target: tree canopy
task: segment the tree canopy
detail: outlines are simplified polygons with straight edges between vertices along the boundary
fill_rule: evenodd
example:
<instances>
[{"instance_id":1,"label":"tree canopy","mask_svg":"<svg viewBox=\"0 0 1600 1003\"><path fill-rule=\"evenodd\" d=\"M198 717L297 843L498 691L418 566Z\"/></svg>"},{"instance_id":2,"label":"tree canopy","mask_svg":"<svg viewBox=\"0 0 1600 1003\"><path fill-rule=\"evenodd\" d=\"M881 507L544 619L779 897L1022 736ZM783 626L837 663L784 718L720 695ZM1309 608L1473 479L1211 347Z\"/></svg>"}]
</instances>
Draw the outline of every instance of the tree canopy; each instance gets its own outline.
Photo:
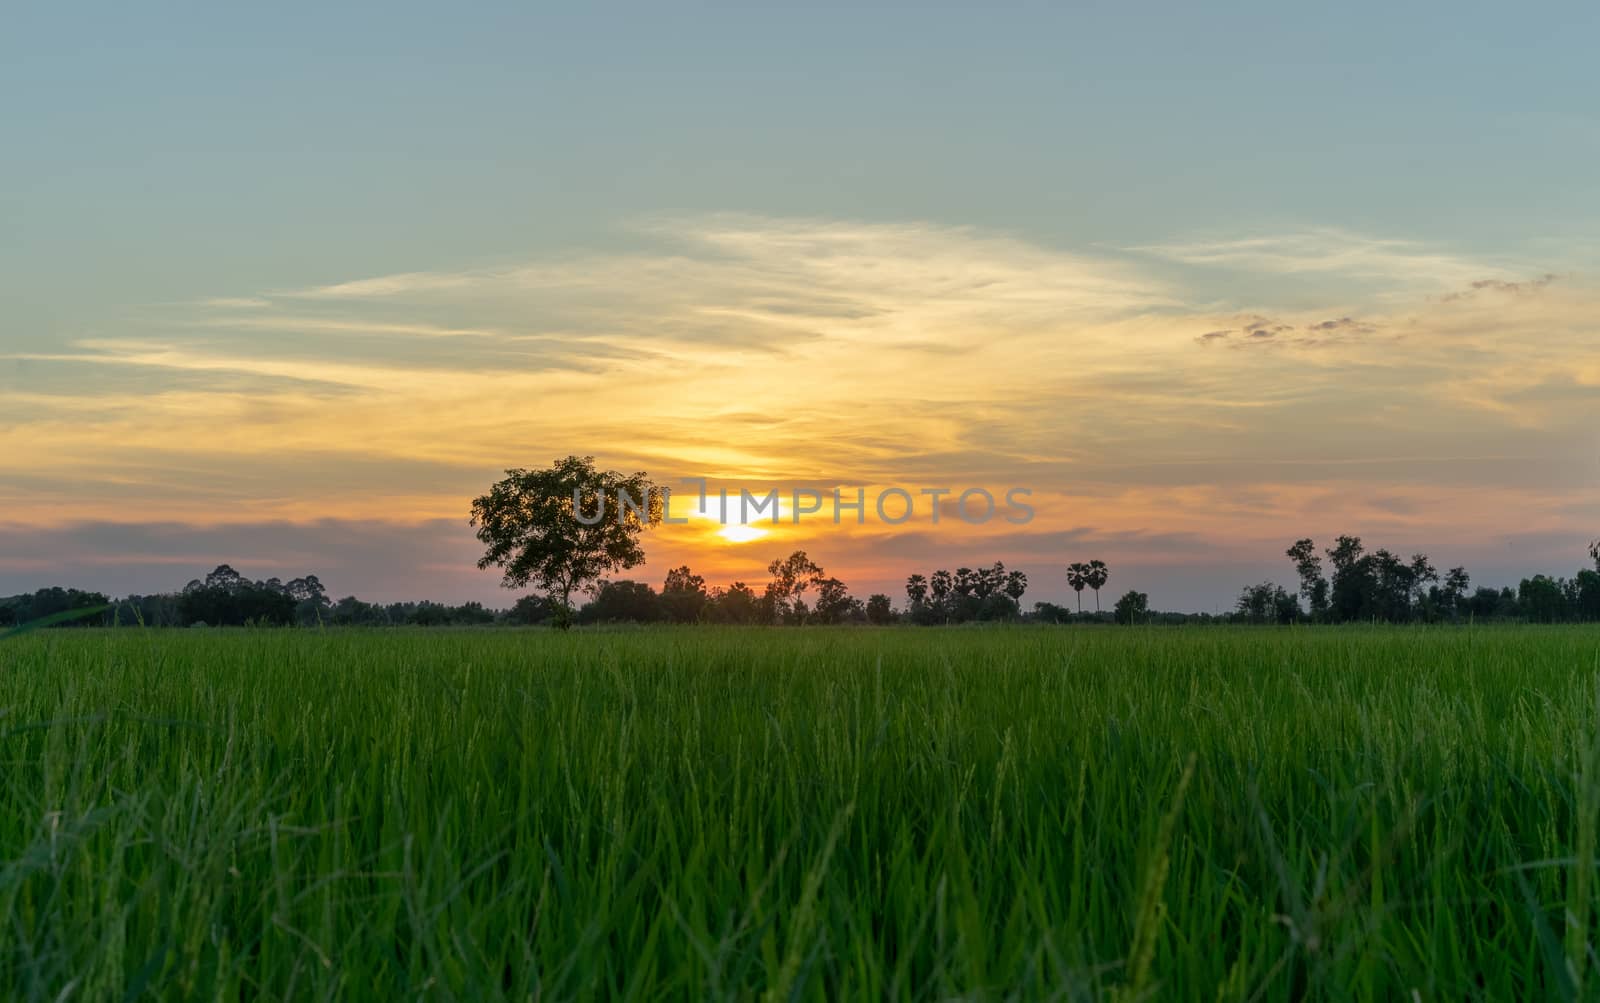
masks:
<instances>
[{"instance_id":1,"label":"tree canopy","mask_svg":"<svg viewBox=\"0 0 1600 1003\"><path fill-rule=\"evenodd\" d=\"M474 500L470 522L487 551L478 562L479 568L501 567L504 588L522 588L531 584L547 591L563 610L570 610L572 592L596 585L604 575L638 566L646 559L639 537L645 528L661 522L663 507L661 492L642 471L629 475L595 469L593 457L569 456L542 470L512 469L484 495Z\"/></svg>"}]
</instances>

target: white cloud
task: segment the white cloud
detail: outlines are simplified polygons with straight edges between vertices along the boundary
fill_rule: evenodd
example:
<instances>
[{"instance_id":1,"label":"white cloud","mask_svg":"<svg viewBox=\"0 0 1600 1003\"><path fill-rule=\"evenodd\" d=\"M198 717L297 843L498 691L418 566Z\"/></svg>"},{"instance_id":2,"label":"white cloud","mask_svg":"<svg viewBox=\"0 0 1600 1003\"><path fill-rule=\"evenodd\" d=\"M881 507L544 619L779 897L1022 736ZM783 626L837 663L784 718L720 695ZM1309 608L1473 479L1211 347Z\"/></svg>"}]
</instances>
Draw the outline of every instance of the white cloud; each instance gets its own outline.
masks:
<instances>
[{"instance_id":1,"label":"white cloud","mask_svg":"<svg viewBox=\"0 0 1600 1003\"><path fill-rule=\"evenodd\" d=\"M166 318L141 314L124 334L81 341L69 352L8 357L19 364L80 366L41 391L36 372L17 377L28 404L0 423L0 450L16 465L50 474L57 488L91 470L204 456L162 477L161 507L218 503L183 486L204 483L246 514L449 515L482 472L577 451L652 474L862 483L1023 481L1070 503L1074 521L1127 532L1162 527L1225 539L1280 531L1266 523L1308 512L1364 512L1362 490L1419 497L1446 486L1482 499L1569 498L1582 487L1579 452L1600 378L1599 295L1577 275L1555 281L1410 242L1365 238L1341 230L1147 247L1143 259L1077 254L966 228L719 216L655 218L629 253L564 256L478 271L411 273L326 285L312 295L262 294L274 308L242 312L213 302ZM1326 308L1260 298L1219 310L1158 271L1153 257L1198 268L1223 267L1330 290ZM467 479L370 490L373 469L408 470L417 462ZM1463 531L1502 515L1456 497L1438 519ZM133 486L69 492L87 507L135 504ZM49 489L6 499L14 510L57 514ZM1544 504L1542 530L1562 529L1558 506ZM261 496L260 471L274 473L271 499ZM1358 297L1352 277L1376 286Z\"/></svg>"},{"instance_id":2,"label":"white cloud","mask_svg":"<svg viewBox=\"0 0 1600 1003\"><path fill-rule=\"evenodd\" d=\"M343 282L275 294L284 297L310 299L371 299L393 297L409 294L466 288L485 278L469 273L446 273L410 272Z\"/></svg>"},{"instance_id":3,"label":"white cloud","mask_svg":"<svg viewBox=\"0 0 1600 1003\"><path fill-rule=\"evenodd\" d=\"M1502 263L1484 261L1414 241L1372 237L1337 228L1317 228L1296 232L1217 239L1204 239L1142 246L1129 249L1193 266L1228 269L1271 275L1301 275L1340 276L1389 284L1453 289L1481 279L1512 279L1529 271Z\"/></svg>"},{"instance_id":4,"label":"white cloud","mask_svg":"<svg viewBox=\"0 0 1600 1003\"><path fill-rule=\"evenodd\" d=\"M270 300L263 297L211 297L199 301L199 306L227 310L249 310L269 308L272 304Z\"/></svg>"}]
</instances>

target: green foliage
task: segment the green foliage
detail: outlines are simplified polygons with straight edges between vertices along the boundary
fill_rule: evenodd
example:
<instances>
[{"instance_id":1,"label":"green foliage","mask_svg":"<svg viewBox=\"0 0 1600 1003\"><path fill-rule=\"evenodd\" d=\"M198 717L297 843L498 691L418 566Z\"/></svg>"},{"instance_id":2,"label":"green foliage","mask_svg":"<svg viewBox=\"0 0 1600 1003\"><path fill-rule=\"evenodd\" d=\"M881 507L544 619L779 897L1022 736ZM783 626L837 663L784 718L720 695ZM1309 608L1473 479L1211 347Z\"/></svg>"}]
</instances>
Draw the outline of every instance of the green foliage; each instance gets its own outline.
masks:
<instances>
[{"instance_id":1,"label":"green foliage","mask_svg":"<svg viewBox=\"0 0 1600 1003\"><path fill-rule=\"evenodd\" d=\"M330 604L323 586L315 574L293 579L285 583L274 577L263 581L252 581L227 564L218 566L203 579L191 581L178 596L134 596L117 604L117 622L151 627L201 624L211 626L276 625L320 626L325 623L330 611Z\"/></svg>"},{"instance_id":2,"label":"green foliage","mask_svg":"<svg viewBox=\"0 0 1600 1003\"><path fill-rule=\"evenodd\" d=\"M660 604L664 618L675 623L694 623L706 618L711 600L704 578L694 573L686 564L670 570L667 574L660 597Z\"/></svg>"},{"instance_id":3,"label":"green foliage","mask_svg":"<svg viewBox=\"0 0 1600 1003\"><path fill-rule=\"evenodd\" d=\"M521 588L534 583L567 609L574 591L596 585L604 574L633 568L645 560L639 537L644 528L658 524L664 516L661 492L642 471L629 475L595 469L593 457L567 456L544 470L512 469L484 495L474 499L470 521L486 551L477 563L480 568L501 567L505 588Z\"/></svg>"},{"instance_id":4,"label":"green foliage","mask_svg":"<svg viewBox=\"0 0 1600 1003\"><path fill-rule=\"evenodd\" d=\"M879 593L870 595L864 606L864 613L868 622L874 625L886 625L894 621L894 613L890 597L884 594Z\"/></svg>"},{"instance_id":5,"label":"green foliage","mask_svg":"<svg viewBox=\"0 0 1600 1003\"><path fill-rule=\"evenodd\" d=\"M0 639L20 635L37 629L72 624L79 624L101 615L110 609L110 605L100 605L65 609L25 622L12 625L0 631Z\"/></svg>"},{"instance_id":6,"label":"green foliage","mask_svg":"<svg viewBox=\"0 0 1600 1003\"><path fill-rule=\"evenodd\" d=\"M556 612L555 605L547 597L536 594L521 596L506 614L506 622L523 626L535 626L549 623L553 620Z\"/></svg>"},{"instance_id":7,"label":"green foliage","mask_svg":"<svg viewBox=\"0 0 1600 1003\"><path fill-rule=\"evenodd\" d=\"M1312 619L1321 620L1326 618L1329 604L1330 586L1323 574L1321 557L1316 554L1314 541L1304 537L1296 542L1285 552L1293 563L1301 580L1300 595L1306 600Z\"/></svg>"},{"instance_id":8,"label":"green foliage","mask_svg":"<svg viewBox=\"0 0 1600 1003\"><path fill-rule=\"evenodd\" d=\"M1067 583L1077 595L1079 609L1081 613L1081 592L1087 587L1095 592L1096 613L1099 611L1099 592L1109 579L1109 569L1104 561L1096 559L1086 562L1074 562L1068 566L1066 576Z\"/></svg>"},{"instance_id":9,"label":"green foliage","mask_svg":"<svg viewBox=\"0 0 1600 1003\"><path fill-rule=\"evenodd\" d=\"M1541 574L1521 582L1518 589L1519 601L1523 614L1535 623L1555 623L1567 618L1567 601L1562 582Z\"/></svg>"},{"instance_id":10,"label":"green foliage","mask_svg":"<svg viewBox=\"0 0 1600 1003\"><path fill-rule=\"evenodd\" d=\"M628 622L643 624L653 623L663 619L663 610L660 598L646 583L623 580L602 583L593 600L583 606L576 616L576 623L583 624Z\"/></svg>"},{"instance_id":11,"label":"green foliage","mask_svg":"<svg viewBox=\"0 0 1600 1003\"><path fill-rule=\"evenodd\" d=\"M908 621L921 625L962 623L976 621L1012 620L1021 617L1021 600L1028 586L1027 574L1019 570L1007 570L1003 562L996 561L992 566L976 568L959 567L954 574L942 569L934 572L929 578L917 573L908 577L906 587Z\"/></svg>"},{"instance_id":12,"label":"green foliage","mask_svg":"<svg viewBox=\"0 0 1600 1003\"><path fill-rule=\"evenodd\" d=\"M1587 999L1597 994L1594 852L1600 807L1594 628L1108 630L1011 627L984 631L690 629L621 631L40 631L0 644L0 917L0 985L15 999L888 999L1130 998L1188 1000Z\"/></svg>"},{"instance_id":13,"label":"green foliage","mask_svg":"<svg viewBox=\"0 0 1600 1003\"><path fill-rule=\"evenodd\" d=\"M105 611L111 601L101 593L55 587L39 589L32 593L0 598L0 628L12 627L30 629L46 626L62 625L79 626L99 623L94 616Z\"/></svg>"},{"instance_id":14,"label":"green foliage","mask_svg":"<svg viewBox=\"0 0 1600 1003\"><path fill-rule=\"evenodd\" d=\"M743 581L735 581L726 590L718 590L712 597L711 618L714 622L726 624L749 625L770 623L772 616L770 605L763 596L759 596Z\"/></svg>"},{"instance_id":15,"label":"green foliage","mask_svg":"<svg viewBox=\"0 0 1600 1003\"><path fill-rule=\"evenodd\" d=\"M1300 594L1310 603L1310 619L1321 622L1456 622L1468 618L1476 620L1519 619L1541 623L1600 620L1600 571L1580 570L1573 579L1536 575L1523 580L1517 590L1479 588L1469 596L1470 577L1464 567L1450 568L1441 576L1426 555L1417 553L1406 562L1384 548L1367 554L1360 537L1342 536L1325 552L1333 567L1332 585L1321 574L1322 565L1311 539L1300 539L1286 551L1301 578ZM1282 614L1289 612L1287 604L1276 603L1275 586L1268 583L1244 589L1238 607L1240 617L1252 622L1272 622L1265 609L1276 604ZM1600 543L1590 546L1590 554L1600 566ZM1291 617L1278 616L1279 623L1301 617L1297 608Z\"/></svg>"},{"instance_id":16,"label":"green foliage","mask_svg":"<svg viewBox=\"0 0 1600 1003\"><path fill-rule=\"evenodd\" d=\"M1117 600L1114 609L1114 617L1116 622L1127 625L1132 625L1144 619L1149 612L1149 598L1146 593L1130 590Z\"/></svg>"},{"instance_id":17,"label":"green foliage","mask_svg":"<svg viewBox=\"0 0 1600 1003\"><path fill-rule=\"evenodd\" d=\"M1066 579L1069 586L1076 594L1079 612L1082 612L1081 595L1084 588L1088 586L1090 571L1089 564L1082 562L1074 562L1067 567Z\"/></svg>"},{"instance_id":18,"label":"green foliage","mask_svg":"<svg viewBox=\"0 0 1600 1003\"><path fill-rule=\"evenodd\" d=\"M1270 582L1264 582L1243 589L1236 603L1236 612L1243 621L1256 624L1288 624L1296 622L1300 617L1300 609L1296 595Z\"/></svg>"},{"instance_id":19,"label":"green foliage","mask_svg":"<svg viewBox=\"0 0 1600 1003\"><path fill-rule=\"evenodd\" d=\"M797 624L806 622L809 611L803 599L806 590L823 582L824 570L803 551L795 551L787 558L773 560L767 567L770 579L762 598L768 622Z\"/></svg>"},{"instance_id":20,"label":"green foliage","mask_svg":"<svg viewBox=\"0 0 1600 1003\"><path fill-rule=\"evenodd\" d=\"M1088 562L1087 569L1084 575L1085 584L1095 593L1096 611L1099 610L1099 591L1107 582L1109 578L1109 571L1106 562L1096 559Z\"/></svg>"}]
</instances>

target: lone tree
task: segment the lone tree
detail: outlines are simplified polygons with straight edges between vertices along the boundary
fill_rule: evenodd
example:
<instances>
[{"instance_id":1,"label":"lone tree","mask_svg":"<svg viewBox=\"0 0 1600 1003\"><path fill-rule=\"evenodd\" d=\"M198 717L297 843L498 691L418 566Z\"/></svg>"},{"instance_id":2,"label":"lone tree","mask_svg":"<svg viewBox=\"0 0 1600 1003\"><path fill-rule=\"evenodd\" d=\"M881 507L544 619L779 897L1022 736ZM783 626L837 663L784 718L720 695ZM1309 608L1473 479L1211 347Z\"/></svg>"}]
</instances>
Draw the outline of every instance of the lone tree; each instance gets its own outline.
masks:
<instances>
[{"instance_id":1,"label":"lone tree","mask_svg":"<svg viewBox=\"0 0 1600 1003\"><path fill-rule=\"evenodd\" d=\"M1146 593L1130 590L1117 601L1114 608L1114 615L1117 623L1121 624L1132 625L1149 614L1149 599Z\"/></svg>"},{"instance_id":2,"label":"lone tree","mask_svg":"<svg viewBox=\"0 0 1600 1003\"><path fill-rule=\"evenodd\" d=\"M509 469L506 477L473 502L470 523L487 549L477 566L503 568L502 586L521 589L532 583L548 592L555 606L555 623L564 629L572 623L571 593L593 586L603 575L636 567L646 559L639 538L644 528L660 523L664 509L660 491L642 471L626 476L613 471L597 471L592 457L569 456L542 470Z\"/></svg>"},{"instance_id":3,"label":"lone tree","mask_svg":"<svg viewBox=\"0 0 1600 1003\"><path fill-rule=\"evenodd\" d=\"M820 584L824 578L823 569L808 557L804 551L796 551L785 559L775 559L768 566L768 573L772 576L763 598L776 622L794 621L803 623L808 611L801 597L811 586Z\"/></svg>"}]
</instances>

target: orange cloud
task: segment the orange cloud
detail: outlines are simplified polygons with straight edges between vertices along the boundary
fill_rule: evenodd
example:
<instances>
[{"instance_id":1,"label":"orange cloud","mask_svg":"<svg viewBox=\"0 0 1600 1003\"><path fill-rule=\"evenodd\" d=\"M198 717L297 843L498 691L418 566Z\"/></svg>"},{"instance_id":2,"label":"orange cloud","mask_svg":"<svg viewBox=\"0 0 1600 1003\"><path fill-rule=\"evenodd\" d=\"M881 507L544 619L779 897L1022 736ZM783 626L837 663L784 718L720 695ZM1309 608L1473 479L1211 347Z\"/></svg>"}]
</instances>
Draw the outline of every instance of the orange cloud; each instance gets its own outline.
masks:
<instances>
[{"instance_id":1,"label":"orange cloud","mask_svg":"<svg viewBox=\"0 0 1600 1003\"><path fill-rule=\"evenodd\" d=\"M1210 541L1196 561L1343 528L1469 541L1516 524L1552 534L1588 532L1597 511L1593 419L1600 396L1600 296L1583 275L1560 275L1332 231L1242 241L1194 242L1089 257L961 228L719 216L651 220L640 237L658 249L457 273L416 273L341 281L314 289L217 298L55 351L6 355L30 376L0 404L0 454L11 472L0 492L8 521L39 526L82 520L463 520L468 501L503 469L579 451L669 480L694 475L761 490L806 485L1032 488L1038 517L1027 527L780 525L743 544L709 525L656 534L651 566L690 561L720 577L753 573L784 548L804 547L868 575L924 561L913 548L965 547L1059 559L1085 535L1136 560L1164 539L1184 561L1183 540ZM1202 295L1211 268L1314 279L1326 288L1326 303L1215 302Z\"/></svg>"}]
</instances>

